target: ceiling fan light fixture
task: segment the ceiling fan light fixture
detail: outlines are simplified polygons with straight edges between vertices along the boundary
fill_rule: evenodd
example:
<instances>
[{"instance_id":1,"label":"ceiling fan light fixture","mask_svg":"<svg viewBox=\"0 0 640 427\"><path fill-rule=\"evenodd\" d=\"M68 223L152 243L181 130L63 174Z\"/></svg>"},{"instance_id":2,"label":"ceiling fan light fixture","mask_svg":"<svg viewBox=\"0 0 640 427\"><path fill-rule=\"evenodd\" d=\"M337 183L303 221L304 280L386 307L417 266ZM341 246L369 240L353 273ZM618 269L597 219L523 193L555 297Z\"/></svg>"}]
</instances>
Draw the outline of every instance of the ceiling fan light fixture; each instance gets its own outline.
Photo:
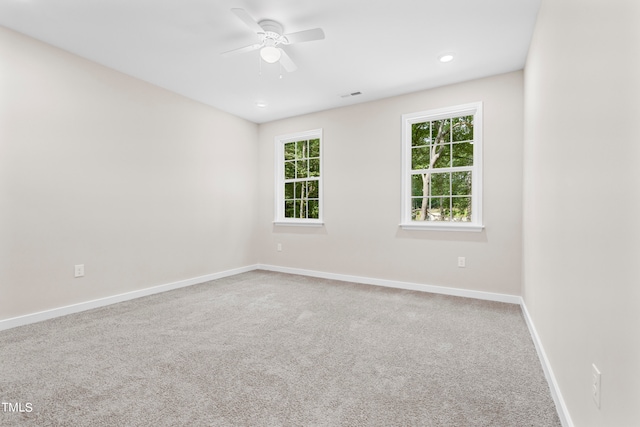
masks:
<instances>
[{"instance_id":1,"label":"ceiling fan light fixture","mask_svg":"<svg viewBox=\"0 0 640 427\"><path fill-rule=\"evenodd\" d=\"M273 46L264 46L260 51L260 55L263 60L268 63L274 63L280 60L281 54L281 50Z\"/></svg>"}]
</instances>

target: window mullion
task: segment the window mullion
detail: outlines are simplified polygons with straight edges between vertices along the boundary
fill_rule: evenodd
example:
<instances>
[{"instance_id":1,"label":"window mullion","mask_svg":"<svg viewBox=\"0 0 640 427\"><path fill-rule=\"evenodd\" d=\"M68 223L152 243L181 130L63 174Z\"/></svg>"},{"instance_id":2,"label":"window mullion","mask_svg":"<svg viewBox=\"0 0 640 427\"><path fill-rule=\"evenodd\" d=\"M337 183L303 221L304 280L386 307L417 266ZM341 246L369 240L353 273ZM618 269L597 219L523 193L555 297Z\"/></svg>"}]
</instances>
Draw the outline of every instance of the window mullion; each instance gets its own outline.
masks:
<instances>
[{"instance_id":1,"label":"window mullion","mask_svg":"<svg viewBox=\"0 0 640 427\"><path fill-rule=\"evenodd\" d=\"M440 168L426 169L420 169L410 170L411 175L412 174L438 173L456 172L473 171L474 167L472 166L457 166L455 167Z\"/></svg>"}]
</instances>

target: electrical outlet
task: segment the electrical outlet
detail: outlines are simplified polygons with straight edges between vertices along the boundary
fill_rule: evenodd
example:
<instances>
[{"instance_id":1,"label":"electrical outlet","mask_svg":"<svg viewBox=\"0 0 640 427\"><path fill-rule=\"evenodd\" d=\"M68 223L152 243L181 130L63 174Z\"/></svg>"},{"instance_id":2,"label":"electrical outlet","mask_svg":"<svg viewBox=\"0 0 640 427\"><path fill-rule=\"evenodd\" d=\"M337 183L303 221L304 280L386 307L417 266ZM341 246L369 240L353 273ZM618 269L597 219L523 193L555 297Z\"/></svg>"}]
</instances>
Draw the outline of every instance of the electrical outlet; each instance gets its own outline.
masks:
<instances>
[{"instance_id":1,"label":"electrical outlet","mask_svg":"<svg viewBox=\"0 0 640 427\"><path fill-rule=\"evenodd\" d=\"M277 245L277 251L280 252L282 251L282 245L283 244L279 243Z\"/></svg>"},{"instance_id":2,"label":"electrical outlet","mask_svg":"<svg viewBox=\"0 0 640 427\"><path fill-rule=\"evenodd\" d=\"M592 396L595 403L599 410L600 407L601 389L601 374L597 367L592 363Z\"/></svg>"},{"instance_id":3,"label":"electrical outlet","mask_svg":"<svg viewBox=\"0 0 640 427\"><path fill-rule=\"evenodd\" d=\"M79 264L81 265L75 265L74 270L74 277L77 278L79 277L83 277L85 273L84 270L84 264Z\"/></svg>"},{"instance_id":4,"label":"electrical outlet","mask_svg":"<svg viewBox=\"0 0 640 427\"><path fill-rule=\"evenodd\" d=\"M466 266L466 258L464 257L458 257L458 267L461 268L465 268Z\"/></svg>"}]
</instances>

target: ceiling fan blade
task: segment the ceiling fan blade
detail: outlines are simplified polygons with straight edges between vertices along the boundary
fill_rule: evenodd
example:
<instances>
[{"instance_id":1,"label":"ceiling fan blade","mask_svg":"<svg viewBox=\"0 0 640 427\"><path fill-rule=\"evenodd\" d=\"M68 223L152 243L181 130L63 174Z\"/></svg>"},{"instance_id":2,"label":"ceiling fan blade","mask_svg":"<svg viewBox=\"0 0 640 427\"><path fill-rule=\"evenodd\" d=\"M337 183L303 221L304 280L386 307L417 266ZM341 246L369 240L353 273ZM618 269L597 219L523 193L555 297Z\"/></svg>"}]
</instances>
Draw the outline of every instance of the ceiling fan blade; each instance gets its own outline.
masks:
<instances>
[{"instance_id":1,"label":"ceiling fan blade","mask_svg":"<svg viewBox=\"0 0 640 427\"><path fill-rule=\"evenodd\" d=\"M285 35L288 41L288 44L300 43L305 42L317 40L321 40L325 38L324 31L320 28L306 30Z\"/></svg>"},{"instance_id":2,"label":"ceiling fan blade","mask_svg":"<svg viewBox=\"0 0 640 427\"><path fill-rule=\"evenodd\" d=\"M285 49L280 48L279 49L281 53L280 62L282 66L287 72L291 72L296 71L298 67L296 65L293 61L284 50Z\"/></svg>"},{"instance_id":3,"label":"ceiling fan blade","mask_svg":"<svg viewBox=\"0 0 640 427\"><path fill-rule=\"evenodd\" d=\"M259 44L255 44L251 45L236 49L225 52L224 51L221 55L224 57L228 57L247 52L253 51L258 49L263 45Z\"/></svg>"},{"instance_id":4,"label":"ceiling fan blade","mask_svg":"<svg viewBox=\"0 0 640 427\"><path fill-rule=\"evenodd\" d=\"M249 27L253 31L256 33L264 33L264 29L243 9L239 8L232 8L231 11Z\"/></svg>"}]
</instances>

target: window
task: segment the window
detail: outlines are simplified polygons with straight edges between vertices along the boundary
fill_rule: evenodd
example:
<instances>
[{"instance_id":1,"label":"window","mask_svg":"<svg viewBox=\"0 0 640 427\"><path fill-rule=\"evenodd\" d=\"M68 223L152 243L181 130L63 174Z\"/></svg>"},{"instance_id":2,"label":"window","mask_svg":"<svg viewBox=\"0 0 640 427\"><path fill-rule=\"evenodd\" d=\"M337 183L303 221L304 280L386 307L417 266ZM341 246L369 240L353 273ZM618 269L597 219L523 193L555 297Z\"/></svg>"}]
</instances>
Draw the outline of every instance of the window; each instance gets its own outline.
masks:
<instances>
[{"instance_id":1,"label":"window","mask_svg":"<svg viewBox=\"0 0 640 427\"><path fill-rule=\"evenodd\" d=\"M402 216L401 227L409 229L482 231L482 220L482 102L403 115L403 139Z\"/></svg>"},{"instance_id":2,"label":"window","mask_svg":"<svg viewBox=\"0 0 640 427\"><path fill-rule=\"evenodd\" d=\"M275 223L282 225L322 225L322 168L321 159L322 129L276 137L275 143L276 163L276 216Z\"/></svg>"}]
</instances>

